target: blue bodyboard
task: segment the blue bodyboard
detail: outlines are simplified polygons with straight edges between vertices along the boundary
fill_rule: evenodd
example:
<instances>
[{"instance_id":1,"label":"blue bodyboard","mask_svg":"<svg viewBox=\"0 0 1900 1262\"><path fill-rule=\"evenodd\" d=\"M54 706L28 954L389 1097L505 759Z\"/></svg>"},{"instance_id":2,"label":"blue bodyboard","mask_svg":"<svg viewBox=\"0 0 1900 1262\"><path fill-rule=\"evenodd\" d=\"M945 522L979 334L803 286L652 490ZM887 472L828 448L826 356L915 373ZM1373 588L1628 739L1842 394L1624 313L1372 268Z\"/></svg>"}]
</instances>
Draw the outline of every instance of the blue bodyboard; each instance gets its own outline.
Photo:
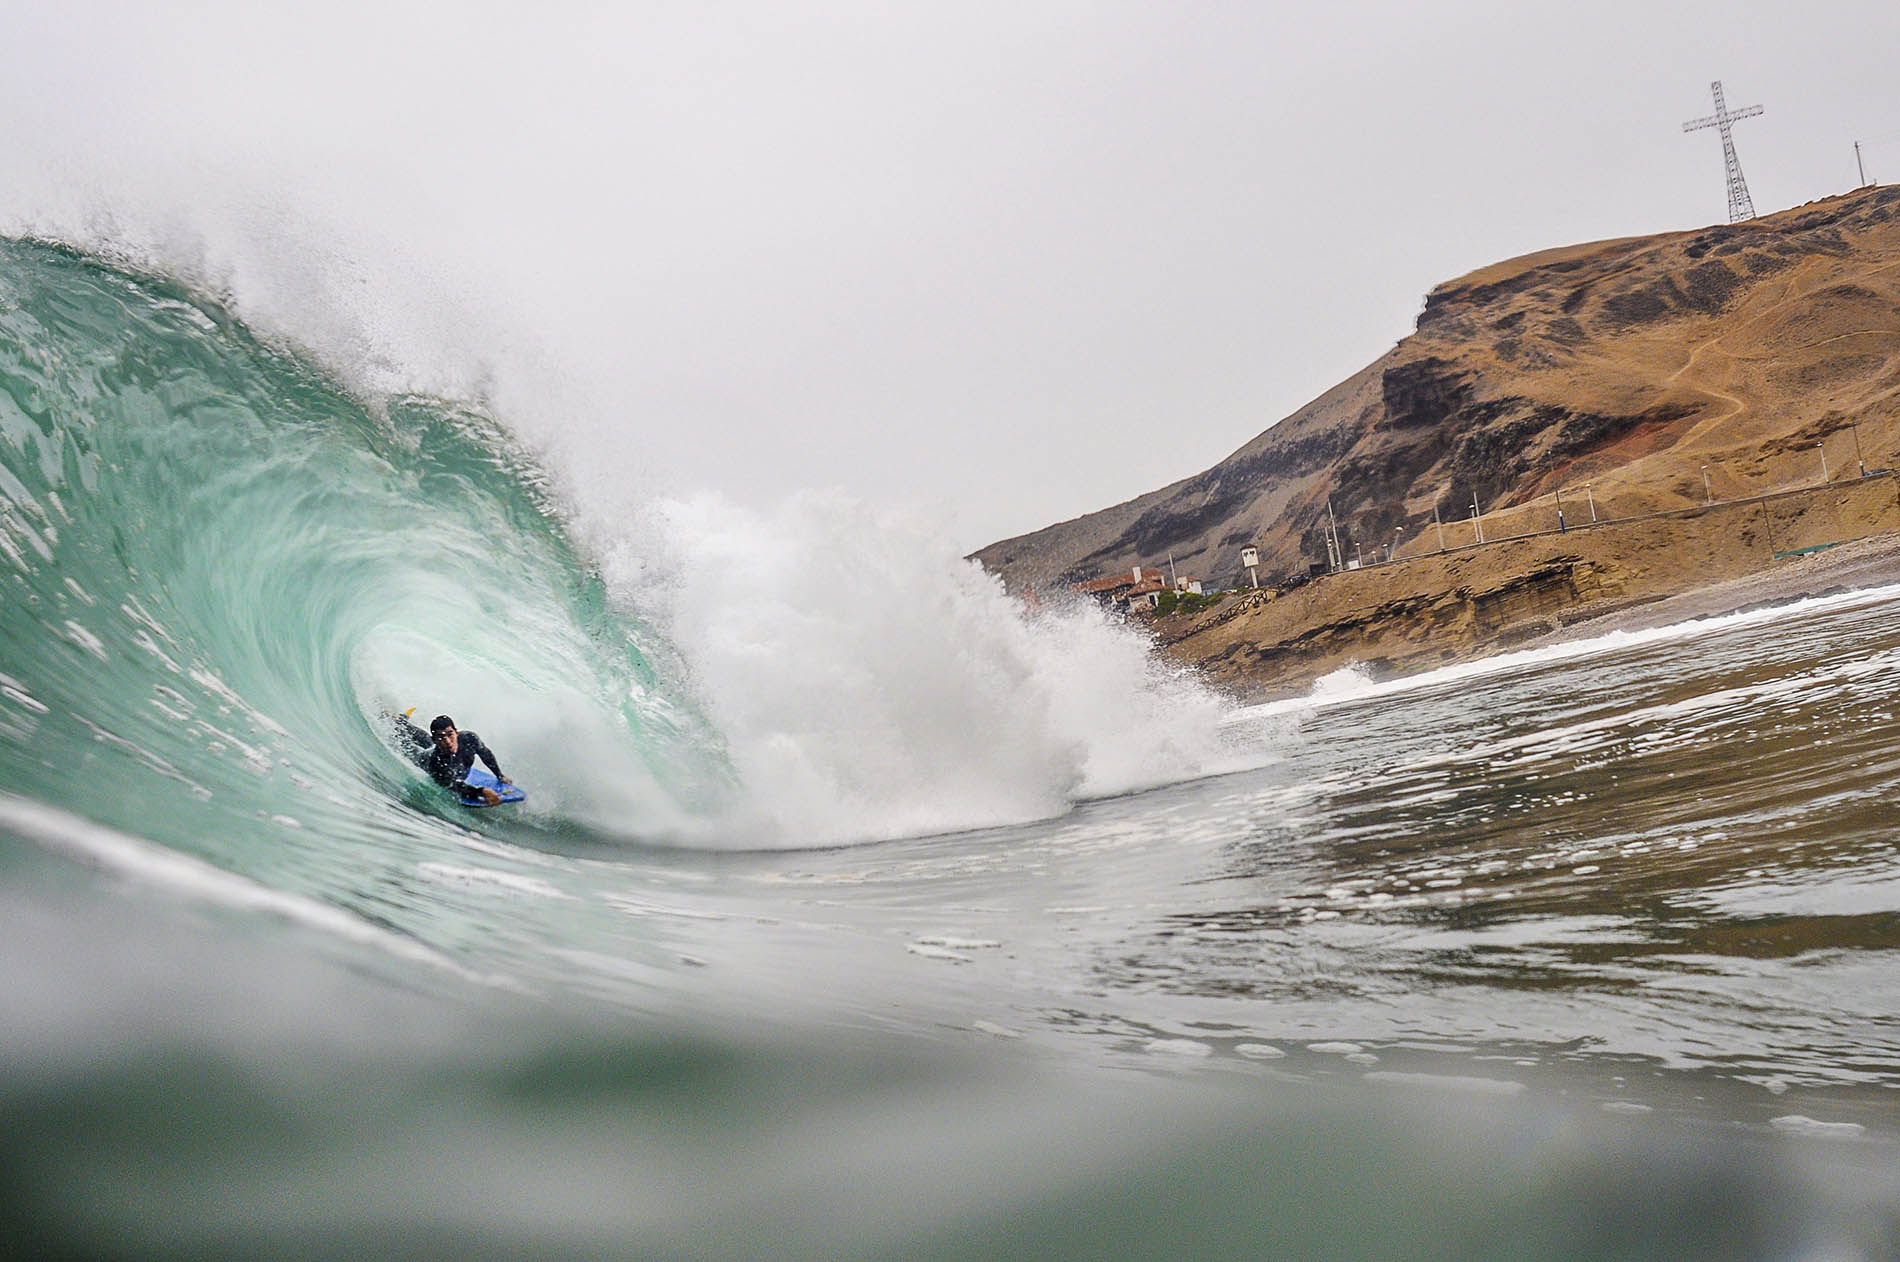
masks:
<instances>
[{"instance_id":1,"label":"blue bodyboard","mask_svg":"<svg viewBox=\"0 0 1900 1262\"><path fill-rule=\"evenodd\" d=\"M500 797L500 804L518 803L525 800L526 793L516 784L503 785L485 767L478 764L470 768L464 782L472 789L490 788L496 790ZM490 805L478 795L472 796L458 796L458 800L465 806L481 808Z\"/></svg>"}]
</instances>

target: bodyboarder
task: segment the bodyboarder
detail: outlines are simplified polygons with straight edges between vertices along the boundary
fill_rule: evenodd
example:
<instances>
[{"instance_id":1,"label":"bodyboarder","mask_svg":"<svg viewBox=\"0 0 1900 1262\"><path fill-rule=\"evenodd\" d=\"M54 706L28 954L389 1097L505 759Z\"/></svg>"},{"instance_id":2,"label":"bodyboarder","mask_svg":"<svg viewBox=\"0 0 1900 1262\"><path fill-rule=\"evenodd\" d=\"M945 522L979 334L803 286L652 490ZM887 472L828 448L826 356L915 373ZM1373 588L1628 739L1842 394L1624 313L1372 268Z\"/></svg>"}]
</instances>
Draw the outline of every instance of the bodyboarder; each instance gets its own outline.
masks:
<instances>
[{"instance_id":1,"label":"bodyboarder","mask_svg":"<svg viewBox=\"0 0 1900 1262\"><path fill-rule=\"evenodd\" d=\"M502 771L494 754L474 731L458 729L450 716L440 714L432 720L426 734L405 715L393 715L398 732L413 745L410 756L435 782L461 797L480 796L487 805L496 805L501 799L494 788L468 786L466 779L478 756L503 786L512 783Z\"/></svg>"}]
</instances>

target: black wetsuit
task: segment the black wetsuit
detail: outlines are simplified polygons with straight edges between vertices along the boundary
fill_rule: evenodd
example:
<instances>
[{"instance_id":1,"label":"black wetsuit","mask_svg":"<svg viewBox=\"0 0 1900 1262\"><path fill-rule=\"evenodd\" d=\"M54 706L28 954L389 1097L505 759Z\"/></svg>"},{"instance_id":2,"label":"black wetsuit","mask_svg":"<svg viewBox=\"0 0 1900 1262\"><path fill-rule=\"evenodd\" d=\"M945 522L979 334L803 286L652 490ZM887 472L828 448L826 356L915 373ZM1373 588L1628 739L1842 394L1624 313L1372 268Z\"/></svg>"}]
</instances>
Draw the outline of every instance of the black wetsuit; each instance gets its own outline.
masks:
<instances>
[{"instance_id":1,"label":"black wetsuit","mask_svg":"<svg viewBox=\"0 0 1900 1262\"><path fill-rule=\"evenodd\" d=\"M478 756L498 780L506 780L493 753L473 730L458 730L456 751L452 753L446 747L436 744L429 734L405 718L398 716L399 731L418 747L410 756L436 783L460 795L473 796L479 792L466 785L466 777Z\"/></svg>"}]
</instances>

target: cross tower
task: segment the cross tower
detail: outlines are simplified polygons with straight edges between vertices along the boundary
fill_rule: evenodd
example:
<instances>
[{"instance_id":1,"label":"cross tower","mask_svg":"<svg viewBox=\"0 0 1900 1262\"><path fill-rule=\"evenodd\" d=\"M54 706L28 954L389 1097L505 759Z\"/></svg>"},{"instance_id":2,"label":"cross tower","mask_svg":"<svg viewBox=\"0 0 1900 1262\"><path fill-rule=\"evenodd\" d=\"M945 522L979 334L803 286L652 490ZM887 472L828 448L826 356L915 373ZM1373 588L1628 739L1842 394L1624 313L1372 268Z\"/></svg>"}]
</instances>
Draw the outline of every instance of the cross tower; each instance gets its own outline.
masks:
<instances>
[{"instance_id":1,"label":"cross tower","mask_svg":"<svg viewBox=\"0 0 1900 1262\"><path fill-rule=\"evenodd\" d=\"M1714 81L1712 89L1716 110L1715 115L1683 123L1684 132L1713 127L1719 129L1724 150L1729 207L1729 222L1734 223L1754 218L1755 213L1732 140L1731 125L1736 121L1761 114L1764 108L1758 104L1731 111L1726 108L1721 81Z\"/></svg>"}]
</instances>

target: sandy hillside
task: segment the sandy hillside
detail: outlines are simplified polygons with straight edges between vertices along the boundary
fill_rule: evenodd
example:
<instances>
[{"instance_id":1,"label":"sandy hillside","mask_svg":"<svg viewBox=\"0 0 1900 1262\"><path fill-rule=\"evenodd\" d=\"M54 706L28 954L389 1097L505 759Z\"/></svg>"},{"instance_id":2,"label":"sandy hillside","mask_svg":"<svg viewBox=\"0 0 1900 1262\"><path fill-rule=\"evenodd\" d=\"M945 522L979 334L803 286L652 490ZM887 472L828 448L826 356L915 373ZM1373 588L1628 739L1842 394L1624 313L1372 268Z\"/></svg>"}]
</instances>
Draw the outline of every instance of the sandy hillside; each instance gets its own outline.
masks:
<instances>
[{"instance_id":1,"label":"sandy hillside","mask_svg":"<svg viewBox=\"0 0 1900 1262\"><path fill-rule=\"evenodd\" d=\"M1452 546L1472 538L1471 501L1478 497L1488 538L1555 527L1559 494L1568 523L1681 508L1819 482L1824 456L1831 478L1900 464L1900 187L1862 190L1742 224L1560 248L1497 264L1439 286L1428 297L1416 331L1380 359L1201 474L1121 505L985 548L976 557L1016 589L1053 586L1165 557L1218 585L1235 581L1240 546L1259 545L1265 578L1301 573L1327 555L1319 525L1330 498L1348 557L1435 552L1443 541Z\"/></svg>"}]
</instances>

